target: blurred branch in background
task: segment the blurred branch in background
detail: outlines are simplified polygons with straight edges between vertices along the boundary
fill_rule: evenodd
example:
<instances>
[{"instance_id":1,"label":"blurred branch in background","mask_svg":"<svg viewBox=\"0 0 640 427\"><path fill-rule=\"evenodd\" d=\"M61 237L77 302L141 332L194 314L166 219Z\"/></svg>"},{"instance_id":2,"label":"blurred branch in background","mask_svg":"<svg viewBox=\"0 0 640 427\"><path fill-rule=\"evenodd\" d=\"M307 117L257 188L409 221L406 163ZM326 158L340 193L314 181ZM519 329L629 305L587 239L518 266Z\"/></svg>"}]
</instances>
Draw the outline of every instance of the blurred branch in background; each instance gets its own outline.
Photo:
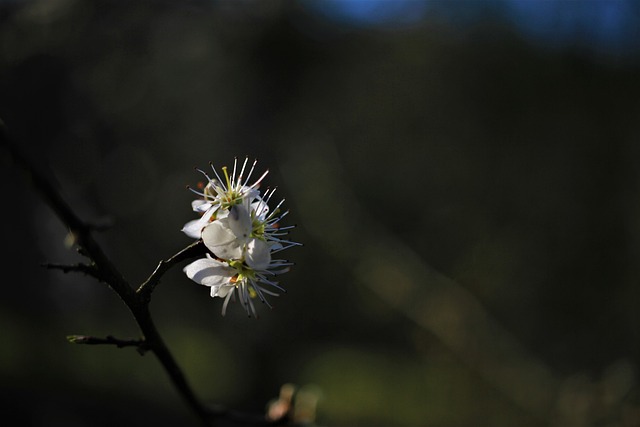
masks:
<instances>
[{"instance_id":1,"label":"blurred branch in background","mask_svg":"<svg viewBox=\"0 0 640 427\"><path fill-rule=\"evenodd\" d=\"M355 280L439 340L454 353L457 358L482 377L485 382L498 390L513 404L529 413L543 425L587 425L597 419L608 419L620 409L620 403L633 384L628 381L634 370L627 365L619 366L613 383L610 375L604 377L602 385L587 387L583 380L576 385L576 378L558 379L546 364L529 353L510 332L485 309L482 303L462 286L432 268L400 239L386 228L383 222L403 221L403 210L413 208L411 199L399 201L389 194L389 205L367 210L361 203L342 172L340 158L331 143L315 139L313 143L302 143L289 154L284 169L299 198L299 207L310 232L334 259L347 267ZM616 392L603 394L601 390L613 387Z\"/></svg>"}]
</instances>

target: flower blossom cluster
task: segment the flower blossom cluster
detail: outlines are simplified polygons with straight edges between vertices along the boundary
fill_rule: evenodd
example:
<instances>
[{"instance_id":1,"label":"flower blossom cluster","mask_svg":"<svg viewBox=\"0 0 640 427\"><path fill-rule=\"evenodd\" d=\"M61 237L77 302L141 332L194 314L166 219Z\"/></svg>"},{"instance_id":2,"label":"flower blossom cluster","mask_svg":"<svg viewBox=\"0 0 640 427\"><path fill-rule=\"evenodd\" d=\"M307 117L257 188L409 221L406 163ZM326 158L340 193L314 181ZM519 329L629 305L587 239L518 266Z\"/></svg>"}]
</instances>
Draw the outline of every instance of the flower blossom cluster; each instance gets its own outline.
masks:
<instances>
[{"instance_id":1,"label":"flower blossom cluster","mask_svg":"<svg viewBox=\"0 0 640 427\"><path fill-rule=\"evenodd\" d=\"M291 263L286 260L273 258L275 253L300 244L287 240L288 231L295 226L282 227L280 222L289 212L280 210L284 200L276 204L275 209L270 209L269 204L276 190L268 188L262 195L258 187L269 171L264 172L255 182L249 184L256 165L256 161L247 169L248 158L244 160L240 168L236 158L231 172L225 165L220 175L211 164L214 177L197 168L208 181L200 191L189 188L201 198L192 201L192 209L202 216L185 224L182 231L190 237L202 240L209 252L206 257L193 262L184 268L186 275L195 282L210 287L210 296L223 298L222 315L224 315L229 301L237 297L249 316L257 316L254 302L256 298L271 307L265 295L278 296L277 291L284 291L274 277L289 270Z\"/></svg>"}]
</instances>

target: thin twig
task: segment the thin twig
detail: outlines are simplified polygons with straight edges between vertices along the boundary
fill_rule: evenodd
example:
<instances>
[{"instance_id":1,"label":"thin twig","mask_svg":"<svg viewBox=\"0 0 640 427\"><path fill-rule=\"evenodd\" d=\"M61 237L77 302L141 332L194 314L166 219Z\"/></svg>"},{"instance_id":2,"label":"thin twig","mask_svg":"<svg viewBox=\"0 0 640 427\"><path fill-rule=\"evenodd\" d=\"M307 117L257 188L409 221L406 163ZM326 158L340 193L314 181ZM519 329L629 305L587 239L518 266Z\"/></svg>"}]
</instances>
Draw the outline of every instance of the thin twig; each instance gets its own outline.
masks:
<instances>
[{"instance_id":1,"label":"thin twig","mask_svg":"<svg viewBox=\"0 0 640 427\"><path fill-rule=\"evenodd\" d=\"M185 248L168 259L159 262L156 268L146 281L142 283L136 291L136 293L142 302L149 302L153 291L160 281L161 277L172 267L179 262L201 255L205 255L206 248L200 239Z\"/></svg>"},{"instance_id":2,"label":"thin twig","mask_svg":"<svg viewBox=\"0 0 640 427\"><path fill-rule=\"evenodd\" d=\"M101 345L105 344L110 345L114 345L118 348L129 347L136 347L140 354L144 354L148 349L147 342L143 339L127 339L129 340L118 339L110 335L105 338L100 338L91 336L79 335L68 335L67 340L71 343L76 344L97 345Z\"/></svg>"},{"instance_id":3,"label":"thin twig","mask_svg":"<svg viewBox=\"0 0 640 427\"><path fill-rule=\"evenodd\" d=\"M50 263L46 263L42 265L48 269L60 270L65 273L74 272L79 272L93 277L100 280L100 277L97 268L93 265L89 265L81 263L71 265Z\"/></svg>"}]
</instances>

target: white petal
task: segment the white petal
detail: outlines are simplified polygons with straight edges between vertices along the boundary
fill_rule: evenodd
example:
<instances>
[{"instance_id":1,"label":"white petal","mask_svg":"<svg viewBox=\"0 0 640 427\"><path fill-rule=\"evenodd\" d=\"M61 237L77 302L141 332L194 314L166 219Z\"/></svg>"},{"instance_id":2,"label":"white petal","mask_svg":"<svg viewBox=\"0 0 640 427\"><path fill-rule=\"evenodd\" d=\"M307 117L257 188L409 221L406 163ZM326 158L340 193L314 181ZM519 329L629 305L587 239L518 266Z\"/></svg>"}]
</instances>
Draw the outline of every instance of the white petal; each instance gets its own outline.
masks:
<instances>
[{"instance_id":1,"label":"white petal","mask_svg":"<svg viewBox=\"0 0 640 427\"><path fill-rule=\"evenodd\" d=\"M228 260L235 259L242 259L244 242L239 240L234 234L228 226L228 218L217 220L205 227L202 233L202 238L206 247L214 253L217 257Z\"/></svg>"},{"instance_id":2,"label":"white petal","mask_svg":"<svg viewBox=\"0 0 640 427\"><path fill-rule=\"evenodd\" d=\"M197 239L201 238L201 233L204 227L208 225L212 216L216 212L213 208L206 211L200 219L191 221L185 224L181 231L182 231L188 236Z\"/></svg>"},{"instance_id":3,"label":"white petal","mask_svg":"<svg viewBox=\"0 0 640 427\"><path fill-rule=\"evenodd\" d=\"M252 229L252 223L251 218L249 212L245 206L241 205L235 205L229 210L228 223L230 228L235 235L236 236L241 239L248 239Z\"/></svg>"},{"instance_id":4,"label":"white petal","mask_svg":"<svg viewBox=\"0 0 640 427\"><path fill-rule=\"evenodd\" d=\"M219 297L223 298L227 296L228 293L232 291L235 287L235 285L226 284L228 285L216 286L212 287L210 293L211 297Z\"/></svg>"},{"instance_id":5,"label":"white petal","mask_svg":"<svg viewBox=\"0 0 640 427\"><path fill-rule=\"evenodd\" d=\"M259 192L257 189L248 187L249 186L243 186L241 192L242 190L243 196L244 198L250 201L252 201L259 196Z\"/></svg>"},{"instance_id":6,"label":"white petal","mask_svg":"<svg viewBox=\"0 0 640 427\"><path fill-rule=\"evenodd\" d=\"M203 227L204 226L200 225L201 221L199 220L192 220L194 221L190 221L184 225L181 231L185 233L187 236L195 239L199 239L200 238L200 234Z\"/></svg>"},{"instance_id":7,"label":"white petal","mask_svg":"<svg viewBox=\"0 0 640 427\"><path fill-rule=\"evenodd\" d=\"M202 229L209 223L208 219L204 217L192 220L185 224L181 231L188 236L194 239L199 239L202 233Z\"/></svg>"},{"instance_id":8,"label":"white petal","mask_svg":"<svg viewBox=\"0 0 640 427\"><path fill-rule=\"evenodd\" d=\"M229 281L236 273L234 269L230 267L225 263L208 257L194 261L194 262L186 266L183 270L189 278L198 283L207 286L220 286L229 283Z\"/></svg>"},{"instance_id":9,"label":"white petal","mask_svg":"<svg viewBox=\"0 0 640 427\"><path fill-rule=\"evenodd\" d=\"M263 221L265 220L269 211L269 207L268 206L262 199L258 197L256 202L251 203L251 210L256 213L255 214L258 219L258 220Z\"/></svg>"},{"instance_id":10,"label":"white petal","mask_svg":"<svg viewBox=\"0 0 640 427\"><path fill-rule=\"evenodd\" d=\"M211 206L212 208L212 202L201 199L197 199L197 200L192 201L191 206L192 204L192 209L196 212L204 212L210 208Z\"/></svg>"},{"instance_id":11,"label":"white petal","mask_svg":"<svg viewBox=\"0 0 640 427\"><path fill-rule=\"evenodd\" d=\"M251 239L247 246L247 251L245 261L248 266L255 270L263 270L267 268L271 261L271 256L269 244L259 239Z\"/></svg>"},{"instance_id":12,"label":"white petal","mask_svg":"<svg viewBox=\"0 0 640 427\"><path fill-rule=\"evenodd\" d=\"M228 219L223 219L221 220L216 220L207 225L202 231L202 238L206 246L211 249L211 247L228 244L236 240L237 238L228 225Z\"/></svg>"},{"instance_id":13,"label":"white petal","mask_svg":"<svg viewBox=\"0 0 640 427\"><path fill-rule=\"evenodd\" d=\"M218 257L227 260L238 260L242 259L244 250L244 245L239 243L236 239L234 241L227 244L213 247L209 249Z\"/></svg>"}]
</instances>

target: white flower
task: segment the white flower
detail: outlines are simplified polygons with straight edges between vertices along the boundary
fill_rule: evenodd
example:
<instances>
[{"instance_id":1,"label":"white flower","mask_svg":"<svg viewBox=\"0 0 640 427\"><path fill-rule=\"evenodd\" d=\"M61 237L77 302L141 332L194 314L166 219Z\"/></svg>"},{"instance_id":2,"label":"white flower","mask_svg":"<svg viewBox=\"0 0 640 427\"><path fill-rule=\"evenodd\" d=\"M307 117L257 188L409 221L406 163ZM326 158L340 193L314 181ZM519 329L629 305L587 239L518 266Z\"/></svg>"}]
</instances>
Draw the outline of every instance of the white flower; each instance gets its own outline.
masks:
<instances>
[{"instance_id":1,"label":"white flower","mask_svg":"<svg viewBox=\"0 0 640 427\"><path fill-rule=\"evenodd\" d=\"M237 159L234 160L233 170L230 177L227 166L222 167L223 180L214 167L210 164L216 178L210 178L206 172L196 169L206 177L208 182L202 192L188 187L191 191L203 198L192 202L192 207L195 212L203 213L202 217L197 220L189 221L181 230L190 237L199 239L203 228L224 210L228 210L234 205L246 203L251 204L259 195L258 186L268 173L266 170L252 185L246 185L254 171L258 160L254 161L245 178L244 174L248 161L247 157L238 172L237 168L238 164Z\"/></svg>"},{"instance_id":2,"label":"white flower","mask_svg":"<svg viewBox=\"0 0 640 427\"><path fill-rule=\"evenodd\" d=\"M197 260L185 267L184 271L189 278L200 284L211 287L210 296L224 298L222 310L222 315L225 315L228 302L237 295L248 315L258 317L252 300L257 297L262 302L271 308L271 306L264 295L278 296L278 294L264 287L268 285L281 291L287 292L275 281L270 278L288 271L292 263L284 260L273 260L263 269L254 269L239 261L227 262L213 258L207 254L206 258Z\"/></svg>"},{"instance_id":3,"label":"white flower","mask_svg":"<svg viewBox=\"0 0 640 427\"><path fill-rule=\"evenodd\" d=\"M211 287L211 297L224 297L234 289L235 285L231 283L231 279L237 274L236 270L232 268L225 262L214 259L208 254L206 258L200 259L186 266L183 270L190 279L200 284Z\"/></svg>"},{"instance_id":4,"label":"white flower","mask_svg":"<svg viewBox=\"0 0 640 427\"><path fill-rule=\"evenodd\" d=\"M212 179L202 171L208 181L202 192L191 190L203 198L192 202L193 211L203 214L200 218L189 222L181 230L191 237L201 239L211 254L184 267L184 271L189 278L200 284L211 287L211 296L225 298L222 311L224 316L229 301L237 295L249 315L256 315L253 299L258 298L271 308L264 295L279 296L274 291L264 288L267 286L284 291L272 278L289 270L290 262L280 259L274 260L272 254L300 244L284 239L293 226L283 227L279 224L289 211L281 213L280 208L284 202L283 199L272 211L267 205L276 191L267 189L262 197L258 188L267 171L252 185L246 185L255 167L256 161L251 167L245 180L243 176L247 163L246 159L237 175L237 159L230 176L226 167L222 168L224 181L212 166L216 178Z\"/></svg>"},{"instance_id":5,"label":"white flower","mask_svg":"<svg viewBox=\"0 0 640 427\"><path fill-rule=\"evenodd\" d=\"M244 205L236 205L231 207L226 216L211 223L202 230L202 238L205 245L218 258L230 260L244 260L250 268L262 269L267 267L271 260L270 248L267 242L258 238L252 233L253 227L251 216Z\"/></svg>"}]
</instances>

